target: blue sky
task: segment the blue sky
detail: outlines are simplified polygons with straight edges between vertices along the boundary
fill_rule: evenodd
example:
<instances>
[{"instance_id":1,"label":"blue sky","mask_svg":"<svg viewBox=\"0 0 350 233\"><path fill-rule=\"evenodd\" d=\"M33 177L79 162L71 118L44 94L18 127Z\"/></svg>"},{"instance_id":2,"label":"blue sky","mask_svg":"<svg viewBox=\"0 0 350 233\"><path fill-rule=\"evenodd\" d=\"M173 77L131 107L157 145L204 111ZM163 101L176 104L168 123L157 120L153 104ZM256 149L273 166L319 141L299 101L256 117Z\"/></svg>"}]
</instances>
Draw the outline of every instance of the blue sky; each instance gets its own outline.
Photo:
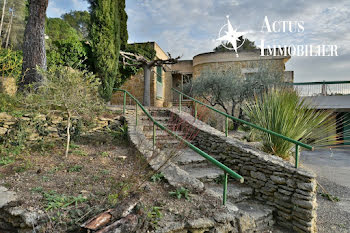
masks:
<instances>
[{"instance_id":1,"label":"blue sky","mask_svg":"<svg viewBox=\"0 0 350 233\"><path fill-rule=\"evenodd\" d=\"M239 31L248 32L247 37L259 45L262 38L269 45L278 44L285 45L294 44L335 44L338 48L338 57L292 57L287 63L286 70L294 70L296 82L309 81L336 80L350 80L350 0L339 0L335 1L329 0L272 0L268 1L252 0L126 0L126 8L129 18L128 22L129 42L156 41L165 51L169 51L173 56L182 55L184 59L191 59L195 54L211 51L218 43L215 39L217 38L219 29L226 23L226 15L230 15L230 20L234 28L239 26ZM270 22L279 20L290 21L304 21L304 33L260 33L265 15L269 18ZM49 5L47 13L49 17L58 17L62 14L71 10L88 10L88 2L81 0L49 0Z\"/></svg>"}]
</instances>

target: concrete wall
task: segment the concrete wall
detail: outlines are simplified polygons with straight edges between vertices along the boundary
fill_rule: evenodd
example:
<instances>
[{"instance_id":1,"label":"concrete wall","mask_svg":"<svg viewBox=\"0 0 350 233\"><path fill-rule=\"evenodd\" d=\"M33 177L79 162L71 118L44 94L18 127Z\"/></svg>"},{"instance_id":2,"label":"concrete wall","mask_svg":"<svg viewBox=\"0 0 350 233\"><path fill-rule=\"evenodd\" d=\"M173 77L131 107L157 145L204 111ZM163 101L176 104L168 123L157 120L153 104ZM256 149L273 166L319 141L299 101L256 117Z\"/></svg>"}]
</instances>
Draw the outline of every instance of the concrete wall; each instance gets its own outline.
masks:
<instances>
[{"instance_id":1,"label":"concrete wall","mask_svg":"<svg viewBox=\"0 0 350 233\"><path fill-rule=\"evenodd\" d=\"M192 143L201 149L217 159L244 177L245 183L253 188L255 198L275 208L275 218L277 223L285 227L292 229L297 232L316 232L316 210L317 206L316 199L316 182L315 175L302 168L295 169L293 165L276 156L270 155L260 151L243 142L230 138L225 137L224 134L200 121L194 121L193 117L186 113L178 113L178 111L172 110L173 114L181 118L186 124L184 127L195 128L194 130L199 132L197 136Z\"/></svg>"}]
</instances>

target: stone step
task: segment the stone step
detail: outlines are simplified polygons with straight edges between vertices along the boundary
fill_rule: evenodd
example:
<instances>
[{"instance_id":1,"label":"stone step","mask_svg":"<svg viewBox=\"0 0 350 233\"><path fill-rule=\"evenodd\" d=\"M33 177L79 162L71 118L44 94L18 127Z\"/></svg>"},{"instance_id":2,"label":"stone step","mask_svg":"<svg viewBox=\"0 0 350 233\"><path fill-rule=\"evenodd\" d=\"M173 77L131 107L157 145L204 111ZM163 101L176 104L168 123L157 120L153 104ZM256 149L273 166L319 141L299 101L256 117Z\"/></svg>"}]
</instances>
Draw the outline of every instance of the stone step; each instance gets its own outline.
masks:
<instances>
[{"instance_id":1,"label":"stone step","mask_svg":"<svg viewBox=\"0 0 350 233\"><path fill-rule=\"evenodd\" d=\"M183 169L195 178L196 178L203 182L209 182L214 180L220 177L220 175L223 175L224 173L222 170L214 166L208 165L210 166L197 166L193 164L191 164L189 165L181 166L182 170Z\"/></svg>"},{"instance_id":2,"label":"stone step","mask_svg":"<svg viewBox=\"0 0 350 233\"><path fill-rule=\"evenodd\" d=\"M179 128L179 125L175 123L164 122L160 122L161 124L171 130L174 130ZM143 127L143 131L153 131L153 123L149 122L142 122Z\"/></svg>"},{"instance_id":3,"label":"stone step","mask_svg":"<svg viewBox=\"0 0 350 233\"><path fill-rule=\"evenodd\" d=\"M240 215L238 219L238 224L239 222L241 232L251 233L256 232L269 232L273 226L274 222L273 217L273 208L255 201L250 200L239 203L235 204L238 207Z\"/></svg>"},{"instance_id":4,"label":"stone step","mask_svg":"<svg viewBox=\"0 0 350 233\"><path fill-rule=\"evenodd\" d=\"M180 155L177 157L175 162L179 165L199 164L207 163L207 160L203 157L192 150L188 148L179 151Z\"/></svg>"},{"instance_id":5,"label":"stone step","mask_svg":"<svg viewBox=\"0 0 350 233\"><path fill-rule=\"evenodd\" d=\"M151 117L152 116L165 117L169 117L169 112L166 110L150 110Z\"/></svg>"},{"instance_id":6,"label":"stone step","mask_svg":"<svg viewBox=\"0 0 350 233\"><path fill-rule=\"evenodd\" d=\"M160 122L165 122L169 121L170 117L166 116L154 116L153 119ZM151 120L147 117L149 116L140 116L140 118L139 119L143 121L147 121L151 122Z\"/></svg>"},{"instance_id":7,"label":"stone step","mask_svg":"<svg viewBox=\"0 0 350 233\"><path fill-rule=\"evenodd\" d=\"M162 138L167 137L171 139L175 139L176 138L167 132L163 130L159 129L157 129L155 133L157 138L161 138L162 136ZM144 131L144 135L149 138L153 137L153 129L151 130ZM175 133L179 135L180 136L184 136L185 134L181 131L173 131L173 133Z\"/></svg>"},{"instance_id":8,"label":"stone step","mask_svg":"<svg viewBox=\"0 0 350 233\"><path fill-rule=\"evenodd\" d=\"M230 202L235 203L241 202L251 198L253 193L253 189L250 187L237 183L233 183L236 181L232 180L228 180L227 194L227 198ZM221 199L223 195L223 184L220 184L212 182L210 183L205 185L208 191L213 195Z\"/></svg>"}]
</instances>

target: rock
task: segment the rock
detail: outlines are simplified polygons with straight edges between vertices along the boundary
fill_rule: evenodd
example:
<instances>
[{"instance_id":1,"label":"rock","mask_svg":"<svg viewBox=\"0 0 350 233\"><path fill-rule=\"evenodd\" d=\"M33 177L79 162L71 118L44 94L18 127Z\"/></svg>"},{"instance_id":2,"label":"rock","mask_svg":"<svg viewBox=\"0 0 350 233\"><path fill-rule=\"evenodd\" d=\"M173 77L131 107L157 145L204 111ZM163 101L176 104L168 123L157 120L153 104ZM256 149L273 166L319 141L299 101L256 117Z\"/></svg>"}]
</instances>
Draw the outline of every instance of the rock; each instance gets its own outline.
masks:
<instances>
[{"instance_id":1,"label":"rock","mask_svg":"<svg viewBox=\"0 0 350 233\"><path fill-rule=\"evenodd\" d=\"M267 181L267 179L264 173L260 172L251 171L250 173L253 178L264 181Z\"/></svg>"},{"instance_id":2,"label":"rock","mask_svg":"<svg viewBox=\"0 0 350 233\"><path fill-rule=\"evenodd\" d=\"M274 183L281 184L285 184L286 182L285 178L284 178L277 176L274 175L270 176L270 178Z\"/></svg>"},{"instance_id":3,"label":"rock","mask_svg":"<svg viewBox=\"0 0 350 233\"><path fill-rule=\"evenodd\" d=\"M242 232L249 232L249 230L256 228L256 225L254 219L247 215L244 215L238 218L238 224L241 231Z\"/></svg>"},{"instance_id":4,"label":"rock","mask_svg":"<svg viewBox=\"0 0 350 233\"><path fill-rule=\"evenodd\" d=\"M211 219L205 218L198 218L200 219L191 220L187 222L187 225L191 228L196 228L194 229L203 228L209 228L213 226L214 226L215 222Z\"/></svg>"},{"instance_id":5,"label":"rock","mask_svg":"<svg viewBox=\"0 0 350 233\"><path fill-rule=\"evenodd\" d=\"M15 202L17 199L16 193L12 191L10 191L6 188L2 186L0 186L0 209L6 206L12 202Z\"/></svg>"},{"instance_id":6,"label":"rock","mask_svg":"<svg viewBox=\"0 0 350 233\"><path fill-rule=\"evenodd\" d=\"M50 127L52 126L46 128L46 130L50 132L58 132L58 131L56 127Z\"/></svg>"},{"instance_id":7,"label":"rock","mask_svg":"<svg viewBox=\"0 0 350 233\"><path fill-rule=\"evenodd\" d=\"M313 182L307 183L297 183L297 187L300 189L308 191L314 192L316 188L316 183L314 180Z\"/></svg>"},{"instance_id":8,"label":"rock","mask_svg":"<svg viewBox=\"0 0 350 233\"><path fill-rule=\"evenodd\" d=\"M30 117L26 117L24 116L20 118L20 120L25 121L31 121L31 118Z\"/></svg>"},{"instance_id":9,"label":"rock","mask_svg":"<svg viewBox=\"0 0 350 233\"><path fill-rule=\"evenodd\" d=\"M40 136L38 133L33 133L29 135L28 140L33 141L38 140Z\"/></svg>"},{"instance_id":10,"label":"rock","mask_svg":"<svg viewBox=\"0 0 350 233\"><path fill-rule=\"evenodd\" d=\"M0 127L0 134L1 136L5 135L8 130L7 128Z\"/></svg>"},{"instance_id":11,"label":"rock","mask_svg":"<svg viewBox=\"0 0 350 233\"><path fill-rule=\"evenodd\" d=\"M0 112L0 121L5 121L3 122L8 121L15 121L15 118L12 116L4 112Z\"/></svg>"},{"instance_id":12,"label":"rock","mask_svg":"<svg viewBox=\"0 0 350 233\"><path fill-rule=\"evenodd\" d=\"M292 201L292 203L302 208L308 209L312 210L311 209L315 208L317 204L316 205L316 200L310 201L312 200L302 200L293 198Z\"/></svg>"}]
</instances>

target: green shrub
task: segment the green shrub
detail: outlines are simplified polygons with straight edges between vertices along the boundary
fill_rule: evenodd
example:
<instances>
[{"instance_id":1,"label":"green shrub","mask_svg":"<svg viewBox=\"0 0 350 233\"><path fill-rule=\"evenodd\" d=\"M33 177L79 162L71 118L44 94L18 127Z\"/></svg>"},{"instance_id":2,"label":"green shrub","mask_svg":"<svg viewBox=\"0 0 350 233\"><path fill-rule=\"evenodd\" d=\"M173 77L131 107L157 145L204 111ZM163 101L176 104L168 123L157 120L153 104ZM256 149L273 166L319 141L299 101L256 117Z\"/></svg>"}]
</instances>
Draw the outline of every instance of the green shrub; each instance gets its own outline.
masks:
<instances>
[{"instance_id":1,"label":"green shrub","mask_svg":"<svg viewBox=\"0 0 350 233\"><path fill-rule=\"evenodd\" d=\"M323 146L337 143L337 139L339 135L332 133L336 128L336 122L335 117L332 111L313 109L308 102L300 98L294 90L286 89L279 90L275 88L265 93L260 96L256 96L254 100L244 105L244 110L251 122L257 125L288 137L298 141L316 146ZM263 148L266 152L274 154L287 159L293 152L295 145L279 137L271 135L262 131L252 129L257 136L262 139L263 144Z\"/></svg>"},{"instance_id":2,"label":"green shrub","mask_svg":"<svg viewBox=\"0 0 350 233\"><path fill-rule=\"evenodd\" d=\"M47 59L49 67L56 66L65 66L72 67L78 69L82 69L80 70L91 68L87 65L87 61L88 49L89 49L88 45L85 45L85 42L75 39L70 38L70 39L61 40L55 41L52 44L51 49L47 51Z\"/></svg>"},{"instance_id":3,"label":"green shrub","mask_svg":"<svg viewBox=\"0 0 350 233\"><path fill-rule=\"evenodd\" d=\"M0 48L0 76L7 77L13 77L17 79L21 76L22 70L22 62L23 58L22 51L14 51L10 49L6 49Z\"/></svg>"},{"instance_id":4,"label":"green shrub","mask_svg":"<svg viewBox=\"0 0 350 233\"><path fill-rule=\"evenodd\" d=\"M0 93L0 112L8 112L6 113L10 114L18 109L19 109L19 103L18 99L14 96L11 96L4 93Z\"/></svg>"}]
</instances>

